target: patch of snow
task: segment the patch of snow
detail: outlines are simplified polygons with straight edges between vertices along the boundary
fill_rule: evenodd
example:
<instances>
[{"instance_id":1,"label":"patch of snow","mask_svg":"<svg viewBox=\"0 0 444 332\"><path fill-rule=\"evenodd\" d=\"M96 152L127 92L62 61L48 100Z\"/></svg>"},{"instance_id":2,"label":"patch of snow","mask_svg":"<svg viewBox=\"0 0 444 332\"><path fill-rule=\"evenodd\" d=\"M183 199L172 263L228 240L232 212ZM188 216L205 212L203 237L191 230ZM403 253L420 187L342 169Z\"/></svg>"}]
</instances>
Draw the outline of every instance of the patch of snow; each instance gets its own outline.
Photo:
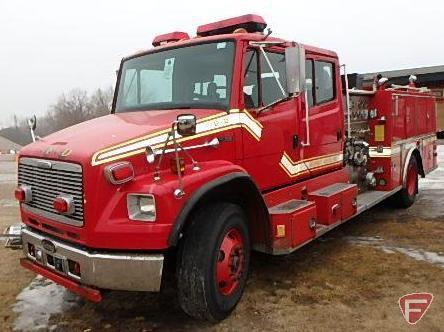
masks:
<instances>
[{"instance_id":1,"label":"patch of snow","mask_svg":"<svg viewBox=\"0 0 444 332\"><path fill-rule=\"evenodd\" d=\"M433 190L444 189L444 157L443 159L444 153L444 145L438 145L438 168L432 172L426 175L425 179L420 179L419 184L419 190Z\"/></svg>"},{"instance_id":2,"label":"patch of snow","mask_svg":"<svg viewBox=\"0 0 444 332\"><path fill-rule=\"evenodd\" d=\"M68 291L63 287L56 284L38 275L17 297L17 302L12 306L14 311L17 315L14 325L14 331L35 331L48 329L48 322L51 315L60 313L76 305L78 297Z\"/></svg>"},{"instance_id":3,"label":"patch of snow","mask_svg":"<svg viewBox=\"0 0 444 332\"><path fill-rule=\"evenodd\" d=\"M344 238L350 243L355 245L364 246L369 246L380 249L389 254L400 253L419 261L424 261L438 266L444 269L444 255L441 253L437 253L420 249L409 248L403 247L384 244L383 238L377 237L353 236L349 236Z\"/></svg>"}]
</instances>

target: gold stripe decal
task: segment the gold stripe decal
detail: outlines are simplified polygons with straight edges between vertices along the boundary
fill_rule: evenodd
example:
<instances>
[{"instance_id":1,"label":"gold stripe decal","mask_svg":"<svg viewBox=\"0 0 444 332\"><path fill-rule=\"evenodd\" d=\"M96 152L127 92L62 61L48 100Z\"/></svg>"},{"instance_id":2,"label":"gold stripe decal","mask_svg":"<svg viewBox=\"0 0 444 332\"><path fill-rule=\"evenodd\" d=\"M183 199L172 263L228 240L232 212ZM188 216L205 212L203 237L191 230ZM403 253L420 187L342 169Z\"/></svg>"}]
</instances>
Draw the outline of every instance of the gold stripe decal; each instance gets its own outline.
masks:
<instances>
[{"instance_id":1,"label":"gold stripe decal","mask_svg":"<svg viewBox=\"0 0 444 332\"><path fill-rule=\"evenodd\" d=\"M407 140L395 142L395 145L391 147L369 147L369 153L370 157L376 158L380 157L384 157L388 158L398 154L401 152L401 146L403 151L413 148L418 146L417 142L421 142L421 145L424 146L432 144L437 140L436 136L428 136L424 138L418 137L411 138Z\"/></svg>"},{"instance_id":2,"label":"gold stripe decal","mask_svg":"<svg viewBox=\"0 0 444 332\"><path fill-rule=\"evenodd\" d=\"M176 131L176 137L178 142L183 142L204 136L236 128L245 128L258 142L261 138L263 126L246 111L240 111L235 109L221 114L211 116L198 120L196 127L196 135L189 137L181 137ZM146 147L150 146L154 149L158 149L162 147L167 138L168 132L168 128L152 134L122 143L116 145L99 151L93 155L92 162L93 166L105 163L141 153L143 153Z\"/></svg>"},{"instance_id":3,"label":"gold stripe decal","mask_svg":"<svg viewBox=\"0 0 444 332\"><path fill-rule=\"evenodd\" d=\"M343 153L337 153L299 161L294 163L289 156L284 152L280 162L280 166L284 169L288 176L295 177L303 175L311 170L313 170L333 165L334 164L341 163L343 160Z\"/></svg>"},{"instance_id":4,"label":"gold stripe decal","mask_svg":"<svg viewBox=\"0 0 444 332\"><path fill-rule=\"evenodd\" d=\"M383 147L382 149L377 147L370 147L369 150L369 155L374 158L377 157L390 157L393 155L399 154L401 150L400 146L395 146L397 147Z\"/></svg>"},{"instance_id":5,"label":"gold stripe decal","mask_svg":"<svg viewBox=\"0 0 444 332\"><path fill-rule=\"evenodd\" d=\"M422 144L425 145L427 145L435 142L436 140L437 142L437 137L435 136L431 136L433 137L426 138L422 140Z\"/></svg>"}]
</instances>

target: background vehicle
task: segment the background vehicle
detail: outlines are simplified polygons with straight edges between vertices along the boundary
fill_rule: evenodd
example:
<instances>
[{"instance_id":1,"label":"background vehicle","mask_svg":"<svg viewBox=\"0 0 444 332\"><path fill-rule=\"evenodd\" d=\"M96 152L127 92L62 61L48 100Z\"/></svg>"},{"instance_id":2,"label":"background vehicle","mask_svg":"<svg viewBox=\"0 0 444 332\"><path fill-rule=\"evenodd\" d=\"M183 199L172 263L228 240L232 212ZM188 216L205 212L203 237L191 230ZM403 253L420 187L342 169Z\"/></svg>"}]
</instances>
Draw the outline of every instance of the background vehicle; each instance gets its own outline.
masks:
<instances>
[{"instance_id":1,"label":"background vehicle","mask_svg":"<svg viewBox=\"0 0 444 332\"><path fill-rule=\"evenodd\" d=\"M438 97L437 100L437 134L438 138L444 138L444 97Z\"/></svg>"},{"instance_id":2,"label":"background vehicle","mask_svg":"<svg viewBox=\"0 0 444 332\"><path fill-rule=\"evenodd\" d=\"M41 139L23 149L19 157L17 198L21 203L23 249L26 257L20 261L23 266L52 280L93 301L101 301L101 289L156 291L160 290L166 252L176 251L179 300L183 309L192 316L216 321L225 318L240 300L247 279L251 249L275 255L290 253L392 195L401 207L408 207L414 202L418 188L418 175L424 176L437 166L435 97L412 82L407 86L385 86L382 77L368 90L349 89L341 83L339 58L334 52L273 37L264 33L266 22L259 16L247 15L198 27L197 38L190 38L186 33L176 32L155 37L152 49L123 59L119 72L112 114L71 127Z\"/></svg>"}]
</instances>

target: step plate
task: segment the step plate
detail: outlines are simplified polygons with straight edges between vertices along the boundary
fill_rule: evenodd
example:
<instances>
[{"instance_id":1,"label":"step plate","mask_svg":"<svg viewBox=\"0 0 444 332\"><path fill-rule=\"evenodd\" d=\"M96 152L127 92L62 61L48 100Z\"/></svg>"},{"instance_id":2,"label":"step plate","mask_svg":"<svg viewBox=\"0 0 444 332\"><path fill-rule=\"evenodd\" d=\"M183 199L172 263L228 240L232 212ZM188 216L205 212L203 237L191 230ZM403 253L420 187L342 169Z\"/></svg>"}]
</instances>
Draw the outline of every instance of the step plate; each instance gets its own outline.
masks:
<instances>
[{"instance_id":1,"label":"step plate","mask_svg":"<svg viewBox=\"0 0 444 332\"><path fill-rule=\"evenodd\" d=\"M314 202L312 202L304 200L291 200L275 206L274 206L269 209L269 213L272 214L279 214L292 213L299 209L302 209L314 204Z\"/></svg>"}]
</instances>

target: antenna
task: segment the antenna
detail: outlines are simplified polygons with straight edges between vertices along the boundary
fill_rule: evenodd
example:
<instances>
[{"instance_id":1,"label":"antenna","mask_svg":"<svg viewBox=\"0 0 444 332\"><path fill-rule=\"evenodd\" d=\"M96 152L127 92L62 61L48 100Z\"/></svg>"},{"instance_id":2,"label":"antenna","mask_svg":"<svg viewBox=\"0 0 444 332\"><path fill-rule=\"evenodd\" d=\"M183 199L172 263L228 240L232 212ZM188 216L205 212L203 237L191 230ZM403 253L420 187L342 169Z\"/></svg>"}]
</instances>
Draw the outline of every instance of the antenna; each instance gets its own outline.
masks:
<instances>
[{"instance_id":1,"label":"antenna","mask_svg":"<svg viewBox=\"0 0 444 332\"><path fill-rule=\"evenodd\" d=\"M271 28L269 28L267 29L267 33L264 37L263 40L266 40L272 33L272 32Z\"/></svg>"}]
</instances>

